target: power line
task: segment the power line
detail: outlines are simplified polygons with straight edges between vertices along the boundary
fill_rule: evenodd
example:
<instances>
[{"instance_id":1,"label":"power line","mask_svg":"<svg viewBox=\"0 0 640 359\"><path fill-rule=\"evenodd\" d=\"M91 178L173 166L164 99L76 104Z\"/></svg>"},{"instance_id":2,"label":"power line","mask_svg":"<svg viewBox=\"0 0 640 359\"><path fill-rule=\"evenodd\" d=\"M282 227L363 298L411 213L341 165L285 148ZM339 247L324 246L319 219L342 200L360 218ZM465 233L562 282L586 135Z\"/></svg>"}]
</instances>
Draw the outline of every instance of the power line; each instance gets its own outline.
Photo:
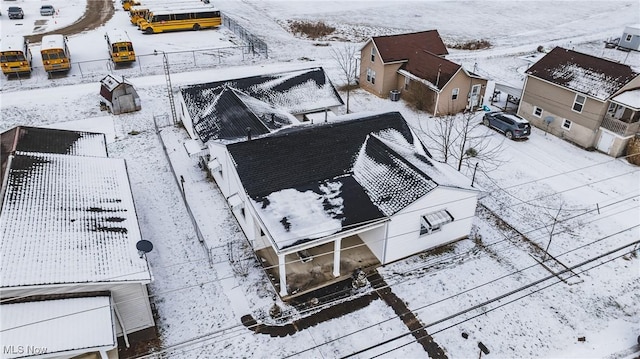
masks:
<instances>
[{"instance_id":1,"label":"power line","mask_svg":"<svg viewBox=\"0 0 640 359\"><path fill-rule=\"evenodd\" d=\"M555 274L550 275L496 297L490 299L486 301L463 310L420 327L420 328L387 340L372 346L363 349L341 358L348 358L365 352L372 349L394 341L411 334L418 330L425 330L427 328L485 306L499 300L507 297L556 277L559 275L569 272L582 266L631 246L638 244L640 240L627 244L597 256L593 257L563 270ZM470 320L485 313L529 296L541 290L562 282L562 279L549 285L531 293L519 297L502 305L483 312L471 318L466 319L465 321ZM463 321L446 328L441 331L451 328L463 322ZM632 251L614 258L615 259L634 251Z\"/></svg>"},{"instance_id":2,"label":"power line","mask_svg":"<svg viewBox=\"0 0 640 359\"><path fill-rule=\"evenodd\" d=\"M203 285L221 281L221 280L234 278L234 276L228 276L230 277L225 277L213 279L209 281L201 282L196 283L191 285L176 288L162 292L158 293L150 294L146 297L151 298L161 295L167 294L173 292L187 289ZM4 329L0 332L18 328L47 321L52 320L71 315L75 314L77 313L72 313L60 316L46 319L39 321L28 323L18 326ZM322 306L311 309L308 311L317 311L323 308L329 307L333 302L332 300L331 302L325 303ZM2 301L14 301L18 299L21 299L32 296L33 294L21 297L17 297L9 298ZM114 303L114 305L124 303L130 301L136 300L142 297L136 297ZM490 244L490 245L494 245L498 243L506 241L511 238L507 238ZM96 310L104 307L99 307L86 310L78 313L82 313L91 310ZM434 265L443 262L428 263L424 266ZM621 202L628 199L625 199L620 201L610 204L611 205ZM577 216L565 219L566 220L576 218ZM216 262L216 264L224 263L225 261L221 262ZM406 234L407 233L402 233L398 235ZM451 260L448 257L447 260ZM577 248L584 247L582 246ZM592 243L586 244L588 245ZM402 282L398 282L397 284ZM567 252L563 253L566 254Z\"/></svg>"},{"instance_id":3,"label":"power line","mask_svg":"<svg viewBox=\"0 0 640 359\"><path fill-rule=\"evenodd\" d=\"M528 269L538 266L537 262L536 264L524 268L500 277L473 288L461 292L427 305L412 310L417 311L444 301L478 288L495 282ZM313 347L294 353L286 357L289 357L300 354L346 337L378 325L382 323L400 317L397 315L372 325L344 335ZM612 234L598 239L594 241L568 251L557 256L558 257L600 241L627 231L640 226L640 224L635 226L634 226ZM550 276L551 277L557 276L565 273L571 270L571 267ZM165 348L161 351L153 354L157 354L171 349L173 348ZM629 244L624 247L640 243L640 240ZM186 343L186 341L179 344L181 345ZM381 289L379 288L368 293ZM204 338L203 335L198 338ZM208 339L205 338L203 341Z\"/></svg>"}]
</instances>

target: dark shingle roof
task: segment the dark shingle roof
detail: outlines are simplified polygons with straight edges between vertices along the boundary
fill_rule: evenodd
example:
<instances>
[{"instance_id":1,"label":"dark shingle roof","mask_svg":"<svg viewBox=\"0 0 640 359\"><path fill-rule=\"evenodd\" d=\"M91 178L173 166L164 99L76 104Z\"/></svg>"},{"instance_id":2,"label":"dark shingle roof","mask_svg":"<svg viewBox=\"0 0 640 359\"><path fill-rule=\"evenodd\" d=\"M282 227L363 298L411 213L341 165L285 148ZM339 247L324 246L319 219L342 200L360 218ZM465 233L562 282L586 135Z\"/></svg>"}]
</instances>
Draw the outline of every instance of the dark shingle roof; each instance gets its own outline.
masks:
<instances>
[{"instance_id":1,"label":"dark shingle roof","mask_svg":"<svg viewBox=\"0 0 640 359\"><path fill-rule=\"evenodd\" d=\"M393 215L429 192L438 186L429 173L437 171L429 158L429 154L399 113L395 112L308 126L291 127L255 140L228 144L227 148L235 164L238 175L247 193L255 202L263 222L279 247L284 248L318 238Z\"/></svg>"},{"instance_id":2,"label":"dark shingle roof","mask_svg":"<svg viewBox=\"0 0 640 359\"><path fill-rule=\"evenodd\" d=\"M370 133L392 128L401 133L408 142L413 143L414 139L409 128L400 113L394 112L348 121L340 121L307 126L290 128L256 140L231 144L227 147L236 163L238 172L249 195L253 197L262 195L286 188L292 188L298 185L343 175L349 172L365 140Z\"/></svg>"},{"instance_id":3,"label":"dark shingle roof","mask_svg":"<svg viewBox=\"0 0 640 359\"><path fill-rule=\"evenodd\" d=\"M427 51L437 55L446 55L448 52L437 30L426 31L413 33L374 37L372 38L381 57L385 63L406 60L416 51Z\"/></svg>"},{"instance_id":4,"label":"dark shingle roof","mask_svg":"<svg viewBox=\"0 0 640 359\"><path fill-rule=\"evenodd\" d=\"M377 223L405 208L440 185L451 187L468 188L467 179L454 170L431 161L431 156L409 127L400 113L391 112L357 118L352 115L341 121L305 126L294 126L255 140L228 144L228 149L243 187L252 200L261 220L276 245L282 249L357 227Z\"/></svg>"},{"instance_id":5,"label":"dark shingle roof","mask_svg":"<svg viewBox=\"0 0 640 359\"><path fill-rule=\"evenodd\" d=\"M603 100L608 98L638 75L630 66L567 49L556 47L528 69L525 73L566 88Z\"/></svg>"},{"instance_id":6,"label":"dark shingle roof","mask_svg":"<svg viewBox=\"0 0 640 359\"><path fill-rule=\"evenodd\" d=\"M411 54L408 62L404 65L404 69L414 75L420 78L428 81L440 90L445 86L458 71L461 67L460 65L426 51L416 51Z\"/></svg>"},{"instance_id":7,"label":"dark shingle roof","mask_svg":"<svg viewBox=\"0 0 640 359\"><path fill-rule=\"evenodd\" d=\"M257 76L188 86L180 89L197 134L203 142L213 139L231 139L246 135L247 127L251 128L252 134L259 135L292 123L290 114L313 112L344 104L322 68L313 68L283 73Z\"/></svg>"},{"instance_id":8,"label":"dark shingle roof","mask_svg":"<svg viewBox=\"0 0 640 359\"><path fill-rule=\"evenodd\" d=\"M232 139L246 136L249 130L253 136L263 135L269 132L268 128L252 113L246 105L239 97L234 89L224 88L218 95L215 101L215 105L211 107L210 115L204 117L199 121L194 124L195 131L201 139L205 142L211 139Z\"/></svg>"}]
</instances>

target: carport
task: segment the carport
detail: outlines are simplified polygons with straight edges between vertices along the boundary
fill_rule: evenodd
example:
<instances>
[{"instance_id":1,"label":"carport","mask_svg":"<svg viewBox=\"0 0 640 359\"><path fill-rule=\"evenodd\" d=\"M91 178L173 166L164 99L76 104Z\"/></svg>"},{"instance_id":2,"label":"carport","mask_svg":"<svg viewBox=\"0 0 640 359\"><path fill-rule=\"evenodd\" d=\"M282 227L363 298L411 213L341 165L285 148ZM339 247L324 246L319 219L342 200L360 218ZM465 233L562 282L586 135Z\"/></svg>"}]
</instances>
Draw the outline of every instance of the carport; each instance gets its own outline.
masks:
<instances>
[{"instance_id":1,"label":"carport","mask_svg":"<svg viewBox=\"0 0 640 359\"><path fill-rule=\"evenodd\" d=\"M507 97L504 103L504 107L502 108L505 112L509 106L509 104L513 104L517 107L520 101L521 94L523 89L511 86L505 84L495 83L494 93L491 99L492 106L494 102L500 102L500 95L503 93L507 94Z\"/></svg>"}]
</instances>

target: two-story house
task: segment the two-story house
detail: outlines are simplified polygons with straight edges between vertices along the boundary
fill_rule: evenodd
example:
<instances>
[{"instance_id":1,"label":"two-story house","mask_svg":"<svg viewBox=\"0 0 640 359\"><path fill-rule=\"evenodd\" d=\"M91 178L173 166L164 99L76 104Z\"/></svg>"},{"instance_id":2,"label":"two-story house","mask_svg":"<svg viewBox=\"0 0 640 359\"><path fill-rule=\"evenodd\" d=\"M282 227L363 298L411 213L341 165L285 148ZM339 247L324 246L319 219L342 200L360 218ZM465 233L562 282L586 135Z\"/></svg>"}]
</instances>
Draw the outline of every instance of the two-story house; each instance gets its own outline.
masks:
<instances>
[{"instance_id":1,"label":"two-story house","mask_svg":"<svg viewBox=\"0 0 640 359\"><path fill-rule=\"evenodd\" d=\"M380 97L386 97L393 93L401 94L413 91L424 99L424 109L435 116L457 113L466 110L473 110L481 105L486 87L487 80L465 69L460 65L443 58L448 52L436 29L422 32L373 37L366 42L361 49L359 83L362 88Z\"/></svg>"},{"instance_id":2,"label":"two-story house","mask_svg":"<svg viewBox=\"0 0 640 359\"><path fill-rule=\"evenodd\" d=\"M622 155L627 143L639 130L640 108L638 101L640 90L640 76L628 65L563 48L556 47L528 69L520 104L517 113L528 120L535 126L585 148L595 148L614 157Z\"/></svg>"}]
</instances>

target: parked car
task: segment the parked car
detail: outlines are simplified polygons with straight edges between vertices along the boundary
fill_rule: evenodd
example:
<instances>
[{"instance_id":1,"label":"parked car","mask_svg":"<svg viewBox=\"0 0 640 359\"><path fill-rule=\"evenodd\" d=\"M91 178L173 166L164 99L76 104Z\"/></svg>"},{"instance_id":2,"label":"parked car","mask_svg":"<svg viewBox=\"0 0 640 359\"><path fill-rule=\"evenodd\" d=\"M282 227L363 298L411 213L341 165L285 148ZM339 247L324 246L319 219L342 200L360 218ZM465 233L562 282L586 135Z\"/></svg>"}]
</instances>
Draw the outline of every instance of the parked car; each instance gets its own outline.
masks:
<instances>
[{"instance_id":1,"label":"parked car","mask_svg":"<svg viewBox=\"0 0 640 359\"><path fill-rule=\"evenodd\" d=\"M496 129L504 133L507 138L512 139L525 138L529 136L531 131L531 126L529 122L517 115L503 112L489 112L484 115L483 124Z\"/></svg>"},{"instance_id":2,"label":"parked car","mask_svg":"<svg viewBox=\"0 0 640 359\"><path fill-rule=\"evenodd\" d=\"M51 5L42 5L40 9L40 12L41 16L53 16L55 12L55 10L53 6Z\"/></svg>"},{"instance_id":3,"label":"parked car","mask_svg":"<svg viewBox=\"0 0 640 359\"><path fill-rule=\"evenodd\" d=\"M24 18L24 14L22 8L18 7L9 7L7 12L8 14L9 19L22 19Z\"/></svg>"}]
</instances>

